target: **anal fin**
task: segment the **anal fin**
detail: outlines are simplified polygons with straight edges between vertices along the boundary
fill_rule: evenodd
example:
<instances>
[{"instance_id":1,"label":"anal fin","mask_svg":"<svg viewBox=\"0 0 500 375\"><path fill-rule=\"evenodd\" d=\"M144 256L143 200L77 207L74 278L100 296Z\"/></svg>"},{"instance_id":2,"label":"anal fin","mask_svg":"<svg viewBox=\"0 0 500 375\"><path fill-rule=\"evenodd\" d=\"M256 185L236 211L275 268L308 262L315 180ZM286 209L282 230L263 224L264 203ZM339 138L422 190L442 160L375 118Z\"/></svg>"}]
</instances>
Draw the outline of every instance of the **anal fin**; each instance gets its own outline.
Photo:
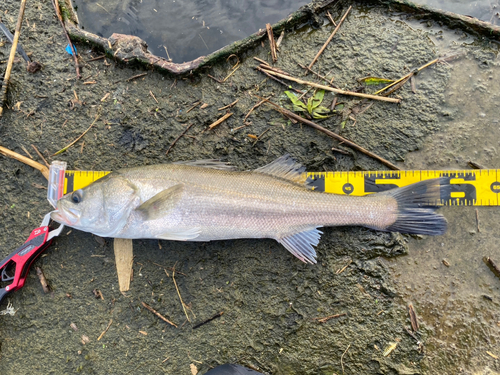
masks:
<instances>
[{"instance_id":1,"label":"anal fin","mask_svg":"<svg viewBox=\"0 0 500 375\"><path fill-rule=\"evenodd\" d=\"M185 228L173 229L167 232L157 235L156 234L156 238L165 240L187 241L196 239L201 233L201 229L196 227L191 228Z\"/></svg>"},{"instance_id":2,"label":"anal fin","mask_svg":"<svg viewBox=\"0 0 500 375\"><path fill-rule=\"evenodd\" d=\"M313 246L317 246L321 237L322 232L317 229L317 228L310 229L297 233L278 239L279 244L280 243L289 251L300 260L306 263L316 264L316 252Z\"/></svg>"}]
</instances>

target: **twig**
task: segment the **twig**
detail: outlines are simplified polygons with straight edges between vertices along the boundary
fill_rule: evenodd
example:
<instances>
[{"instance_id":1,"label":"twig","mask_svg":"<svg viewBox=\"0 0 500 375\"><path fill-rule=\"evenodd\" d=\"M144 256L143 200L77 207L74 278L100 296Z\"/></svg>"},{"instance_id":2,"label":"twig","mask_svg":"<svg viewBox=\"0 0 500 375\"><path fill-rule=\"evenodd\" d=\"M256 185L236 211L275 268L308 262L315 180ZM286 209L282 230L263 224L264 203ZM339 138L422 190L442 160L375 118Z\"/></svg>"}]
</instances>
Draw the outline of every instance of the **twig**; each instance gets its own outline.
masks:
<instances>
[{"instance_id":1,"label":"twig","mask_svg":"<svg viewBox=\"0 0 500 375\"><path fill-rule=\"evenodd\" d=\"M252 58L259 62L265 65L270 66L269 63L268 63L265 61L259 58L255 57Z\"/></svg>"},{"instance_id":2,"label":"twig","mask_svg":"<svg viewBox=\"0 0 500 375\"><path fill-rule=\"evenodd\" d=\"M22 24L26 4L26 0L21 0L20 8L16 27L9 57L3 80L2 89L2 93L0 97L0 119L3 114L3 105L6 99L7 95L7 91L10 79L10 77L14 60L17 50L18 40L19 42L20 31Z\"/></svg>"},{"instance_id":3,"label":"twig","mask_svg":"<svg viewBox=\"0 0 500 375\"><path fill-rule=\"evenodd\" d=\"M167 319L151 307L147 304L146 303L141 301L142 305L158 317L167 323L177 328L178 328L178 326L172 322Z\"/></svg>"},{"instance_id":4,"label":"twig","mask_svg":"<svg viewBox=\"0 0 500 375\"><path fill-rule=\"evenodd\" d=\"M216 314L210 318L202 322L195 325L192 329L196 329L205 324L213 320L222 316L224 312L222 310L221 312Z\"/></svg>"},{"instance_id":5,"label":"twig","mask_svg":"<svg viewBox=\"0 0 500 375\"><path fill-rule=\"evenodd\" d=\"M336 22L334 20L329 11L327 11L327 16L334 26L337 26Z\"/></svg>"},{"instance_id":6,"label":"twig","mask_svg":"<svg viewBox=\"0 0 500 375\"><path fill-rule=\"evenodd\" d=\"M100 335L97 339L97 341L101 341L100 340L105 334L109 329L113 321L112 319L111 319L106 328Z\"/></svg>"},{"instance_id":7,"label":"twig","mask_svg":"<svg viewBox=\"0 0 500 375\"><path fill-rule=\"evenodd\" d=\"M48 284L44 275L43 272L40 267L36 267L36 272L39 279L44 292L45 293L49 293L50 291Z\"/></svg>"},{"instance_id":8,"label":"twig","mask_svg":"<svg viewBox=\"0 0 500 375\"><path fill-rule=\"evenodd\" d=\"M235 101L223 107L219 108L218 107L218 111L219 111L229 108L233 107L239 100L240 99L236 99Z\"/></svg>"},{"instance_id":9,"label":"twig","mask_svg":"<svg viewBox=\"0 0 500 375\"><path fill-rule=\"evenodd\" d=\"M167 150L165 155L167 155L172 148L181 137L195 124L193 123L192 123L177 137L169 147Z\"/></svg>"},{"instance_id":10,"label":"twig","mask_svg":"<svg viewBox=\"0 0 500 375\"><path fill-rule=\"evenodd\" d=\"M19 146L21 147L26 154L27 154L30 159L33 159L32 155L31 155L23 145Z\"/></svg>"},{"instance_id":11,"label":"twig","mask_svg":"<svg viewBox=\"0 0 500 375\"><path fill-rule=\"evenodd\" d=\"M478 233L481 232L480 227L480 223L478 210L476 207L475 211L476 215L476 219L477 229Z\"/></svg>"},{"instance_id":12,"label":"twig","mask_svg":"<svg viewBox=\"0 0 500 375\"><path fill-rule=\"evenodd\" d=\"M277 62L276 44L274 38L273 31L271 25L272 24L267 23L266 26L267 33L270 43L271 55L273 62Z\"/></svg>"},{"instance_id":13,"label":"twig","mask_svg":"<svg viewBox=\"0 0 500 375\"><path fill-rule=\"evenodd\" d=\"M419 326L415 310L412 303L409 303L408 306L408 311L409 313L412 330L415 332L417 332L419 328Z\"/></svg>"},{"instance_id":14,"label":"twig","mask_svg":"<svg viewBox=\"0 0 500 375\"><path fill-rule=\"evenodd\" d=\"M76 139L68 145L63 148L52 155L53 156L54 156L66 151L66 150L81 139L93 126L100 116L98 114L95 119L86 131L83 133Z\"/></svg>"},{"instance_id":15,"label":"twig","mask_svg":"<svg viewBox=\"0 0 500 375\"><path fill-rule=\"evenodd\" d=\"M344 375L344 371L343 358L345 354L346 354L349 349L351 345L350 343L347 348L344 352L341 357L341 362L342 372Z\"/></svg>"},{"instance_id":16,"label":"twig","mask_svg":"<svg viewBox=\"0 0 500 375\"><path fill-rule=\"evenodd\" d=\"M191 107L185 112L188 113L198 106L200 103L201 105L201 101L196 102L192 107Z\"/></svg>"},{"instance_id":17,"label":"twig","mask_svg":"<svg viewBox=\"0 0 500 375\"><path fill-rule=\"evenodd\" d=\"M283 40L285 35L285 31L283 30L280 35L277 41L276 42L276 47L278 51L279 49L279 48Z\"/></svg>"},{"instance_id":18,"label":"twig","mask_svg":"<svg viewBox=\"0 0 500 375\"><path fill-rule=\"evenodd\" d=\"M326 129L321 126L294 113L285 109L270 101L266 100L270 105L274 106L276 110L285 115L303 123L312 127L322 132L346 145L363 153L379 161L391 169L396 170L400 170L400 168L381 157L367 150L353 142L341 136Z\"/></svg>"},{"instance_id":19,"label":"twig","mask_svg":"<svg viewBox=\"0 0 500 375\"><path fill-rule=\"evenodd\" d=\"M483 260L488 266L495 275L500 278L500 268L494 260L489 257L484 257Z\"/></svg>"},{"instance_id":20,"label":"twig","mask_svg":"<svg viewBox=\"0 0 500 375\"><path fill-rule=\"evenodd\" d=\"M324 323L331 319L332 319L347 315L346 313L340 313L342 314L337 314L321 318L314 318L314 320L316 320L321 323Z\"/></svg>"},{"instance_id":21,"label":"twig","mask_svg":"<svg viewBox=\"0 0 500 375\"><path fill-rule=\"evenodd\" d=\"M440 61L442 59L438 58L437 58L412 71L406 75L390 84L387 86L377 91L374 95L375 95L379 94L400 83L404 81L404 83L403 84L407 82L411 77L419 72L424 69ZM398 86L398 88L400 87L402 86Z\"/></svg>"},{"instance_id":22,"label":"twig","mask_svg":"<svg viewBox=\"0 0 500 375\"><path fill-rule=\"evenodd\" d=\"M232 115L234 114L232 113L228 113L213 123L208 127L208 130L212 130L213 128L217 126L228 118Z\"/></svg>"},{"instance_id":23,"label":"twig","mask_svg":"<svg viewBox=\"0 0 500 375\"><path fill-rule=\"evenodd\" d=\"M102 56L98 56L87 61L88 62L90 62L102 59L106 57L106 55L100 55Z\"/></svg>"},{"instance_id":24,"label":"twig","mask_svg":"<svg viewBox=\"0 0 500 375\"><path fill-rule=\"evenodd\" d=\"M191 322L186 310L185 305L183 301L179 290L177 284L175 280L175 268L174 268L172 276L173 281L177 291L182 307L186 317L189 322Z\"/></svg>"},{"instance_id":25,"label":"twig","mask_svg":"<svg viewBox=\"0 0 500 375\"><path fill-rule=\"evenodd\" d=\"M126 82L142 77L147 75L149 73L143 73L141 74L135 75L125 80Z\"/></svg>"},{"instance_id":26,"label":"twig","mask_svg":"<svg viewBox=\"0 0 500 375\"><path fill-rule=\"evenodd\" d=\"M10 150L1 146L0 147L0 154L12 158L30 166L40 171L47 180L49 177L49 170L46 166L24 156Z\"/></svg>"},{"instance_id":27,"label":"twig","mask_svg":"<svg viewBox=\"0 0 500 375\"><path fill-rule=\"evenodd\" d=\"M270 96L260 101L251 108L244 118L243 123L245 123L250 114L257 108L269 99L272 95L272 93Z\"/></svg>"},{"instance_id":28,"label":"twig","mask_svg":"<svg viewBox=\"0 0 500 375\"><path fill-rule=\"evenodd\" d=\"M49 164L43 156L36 147L32 143L31 145L38 155L44 162L47 167L49 168L50 166Z\"/></svg>"},{"instance_id":29,"label":"twig","mask_svg":"<svg viewBox=\"0 0 500 375\"><path fill-rule=\"evenodd\" d=\"M336 271L336 274L340 274L346 270L348 266L352 263L352 259L349 260L349 261L343 268Z\"/></svg>"},{"instance_id":30,"label":"twig","mask_svg":"<svg viewBox=\"0 0 500 375\"><path fill-rule=\"evenodd\" d=\"M77 55L77 54L74 48L73 44L64 24L64 23L57 0L52 0L52 4L56 13L58 19L60 23L69 44L72 54L74 60L77 78L77 79L81 79L80 68Z\"/></svg>"},{"instance_id":31,"label":"twig","mask_svg":"<svg viewBox=\"0 0 500 375\"><path fill-rule=\"evenodd\" d=\"M150 89L150 92L149 90L150 94L156 102L158 104L160 103L158 101L152 92Z\"/></svg>"},{"instance_id":32,"label":"twig","mask_svg":"<svg viewBox=\"0 0 500 375\"><path fill-rule=\"evenodd\" d=\"M334 30L330 36L324 44L311 63L310 62L309 68L313 68L312 67L331 41L335 35L345 19L352 8L352 6L350 6L344 15L339 22Z\"/></svg>"},{"instance_id":33,"label":"twig","mask_svg":"<svg viewBox=\"0 0 500 375\"><path fill-rule=\"evenodd\" d=\"M316 72L313 71L313 70L306 66L299 63L298 64L299 66L304 69L309 71L310 72L314 74L318 77L328 82L329 82L330 85L333 85L330 83L331 79L330 80Z\"/></svg>"},{"instance_id":34,"label":"twig","mask_svg":"<svg viewBox=\"0 0 500 375\"><path fill-rule=\"evenodd\" d=\"M256 70L258 70L270 78L280 83L285 86L289 89L294 91L300 94L302 94L304 93L292 87L281 80L277 78L272 75L266 70L265 70L260 67L256 67Z\"/></svg>"},{"instance_id":35,"label":"twig","mask_svg":"<svg viewBox=\"0 0 500 375\"><path fill-rule=\"evenodd\" d=\"M213 76L209 74L206 75L211 78L217 82L219 83L223 83L223 81L217 78L216 78Z\"/></svg>"},{"instance_id":36,"label":"twig","mask_svg":"<svg viewBox=\"0 0 500 375\"><path fill-rule=\"evenodd\" d=\"M358 97L371 99L389 102L396 103L400 103L401 101L400 99L390 98L375 95L359 93L350 91L346 91L331 87L304 80L286 75L281 73L278 73L270 69L256 68L263 72L269 73L271 75L283 78L291 81L321 89L327 91L334 92L338 94Z\"/></svg>"}]
</instances>

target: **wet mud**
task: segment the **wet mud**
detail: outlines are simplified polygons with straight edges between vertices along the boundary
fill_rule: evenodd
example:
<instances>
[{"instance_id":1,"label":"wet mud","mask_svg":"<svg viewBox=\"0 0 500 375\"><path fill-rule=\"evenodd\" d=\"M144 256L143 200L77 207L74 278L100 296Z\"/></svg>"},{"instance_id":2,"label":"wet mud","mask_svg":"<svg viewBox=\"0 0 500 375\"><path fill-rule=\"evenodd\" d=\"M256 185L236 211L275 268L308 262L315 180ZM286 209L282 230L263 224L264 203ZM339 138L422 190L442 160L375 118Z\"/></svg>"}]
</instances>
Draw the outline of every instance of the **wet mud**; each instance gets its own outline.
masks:
<instances>
[{"instance_id":1,"label":"wet mud","mask_svg":"<svg viewBox=\"0 0 500 375\"><path fill-rule=\"evenodd\" d=\"M201 243L143 240L134 241L134 276L129 293L119 293L111 238L99 242L93 235L66 228L35 265L42 267L52 292L44 295L34 270L30 271L25 287L7 298L17 310L15 316L0 316L0 373L146 373L191 374L191 363L203 374L215 365L233 361L268 374L494 374L500 371L498 356L500 282L480 260L485 255L500 259L499 249L495 248L497 208L478 208L481 233L477 230L474 207L443 209L451 228L443 238L418 238L357 228L326 228L318 247L318 265L303 265L273 240L241 240ZM268 42L238 56L242 66L223 84L206 75L223 78L232 70L233 58L191 76L176 79L153 71L124 66L107 58L89 61L100 54L84 44L76 44L83 64L83 80L77 82L72 59L64 50L66 42L50 4L34 0L27 9L20 43L44 69L31 75L20 60L14 67L8 107L0 121L0 144L24 155L21 145L39 161L32 144L49 160L65 160L72 169L99 170L194 159L222 158L242 169L254 169L288 152L311 170L385 170L381 164L354 151L347 156L331 149L344 147L314 130L290 122L264 105L248 117L249 126L235 131L259 96L273 95L272 100L289 106L283 87L256 72L254 56L270 62ZM384 8L357 4L314 69L332 77L339 88L357 89L357 79L371 75L396 79L439 56L465 52L465 58L426 69L417 75L415 94L409 85L397 92L402 104L377 103L360 113L370 103L339 96L345 110L320 124L405 168L466 168L468 158L492 168L498 167L498 85L498 45L483 37L470 35ZM4 156L0 160L0 259L19 246L50 209L41 173ZM304 74L297 63L308 64L334 28L326 23L320 29L305 25L284 37L277 66L298 77ZM404 330L411 325L405 304L413 302L420 322L419 343ZM7 1L0 6L3 22L13 29L17 15L17 2ZM207 127L225 113L217 109L238 100L229 119L210 131ZM50 156L82 134L98 116L98 121L79 142L57 157ZM180 327L171 327L142 306L143 301ZM176 281L190 320L186 319L171 275L174 266ZM4 70L10 46L0 47L0 70ZM171 143L193 122L189 130L165 156ZM347 6L332 8L334 19L340 18ZM387 358L382 353L391 342L398 345ZM193 330L194 326L221 312L221 316ZM345 314L322 323L316 318ZM206 106L188 110L199 100ZM325 94L325 105L329 105L334 96ZM93 289L101 291L103 299L94 297ZM258 142L247 136L264 134ZM441 258L446 258L450 267L444 266Z\"/></svg>"}]
</instances>

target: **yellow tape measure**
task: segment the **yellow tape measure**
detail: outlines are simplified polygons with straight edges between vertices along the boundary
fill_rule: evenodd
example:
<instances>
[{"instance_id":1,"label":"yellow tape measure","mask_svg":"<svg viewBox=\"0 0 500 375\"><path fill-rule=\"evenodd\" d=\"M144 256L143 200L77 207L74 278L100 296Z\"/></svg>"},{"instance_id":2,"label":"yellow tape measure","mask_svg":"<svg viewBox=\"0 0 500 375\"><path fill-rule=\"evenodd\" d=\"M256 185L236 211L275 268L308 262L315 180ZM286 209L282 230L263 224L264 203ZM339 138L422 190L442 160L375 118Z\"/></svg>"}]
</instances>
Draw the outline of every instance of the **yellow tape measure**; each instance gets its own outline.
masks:
<instances>
[{"instance_id":1,"label":"yellow tape measure","mask_svg":"<svg viewBox=\"0 0 500 375\"><path fill-rule=\"evenodd\" d=\"M486 169L484 170L441 170L403 171L383 171L311 172L307 173L310 183L315 190L338 194L360 196L389 190L393 188L406 186L424 180L442 177L448 178L450 185L441 188L441 204L448 206L454 205L465 206L499 206L500 182L500 169ZM111 172L99 171L65 171L64 178L64 194L83 188Z\"/></svg>"}]
</instances>

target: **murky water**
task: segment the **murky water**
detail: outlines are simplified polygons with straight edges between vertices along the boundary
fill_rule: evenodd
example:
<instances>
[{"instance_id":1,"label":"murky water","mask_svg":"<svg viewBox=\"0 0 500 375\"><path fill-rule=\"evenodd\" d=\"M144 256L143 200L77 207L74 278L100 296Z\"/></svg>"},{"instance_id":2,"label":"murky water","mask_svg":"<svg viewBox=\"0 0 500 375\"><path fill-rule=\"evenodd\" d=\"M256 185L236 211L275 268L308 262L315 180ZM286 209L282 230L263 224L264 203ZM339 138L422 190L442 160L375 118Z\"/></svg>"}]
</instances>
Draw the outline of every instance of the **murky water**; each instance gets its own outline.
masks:
<instances>
[{"instance_id":1,"label":"murky water","mask_svg":"<svg viewBox=\"0 0 500 375\"><path fill-rule=\"evenodd\" d=\"M465 0L415 0L414 3L427 5L431 7L474 17L484 21L490 22L494 24L499 24L500 13L500 4L499 0L479 0L475 1Z\"/></svg>"},{"instance_id":2,"label":"murky water","mask_svg":"<svg viewBox=\"0 0 500 375\"><path fill-rule=\"evenodd\" d=\"M156 55L171 59L178 63L192 60L200 56L207 55L233 42L244 38L261 29L265 29L266 23L275 23L310 1L304 0L159 0L154 1L138 0L113 0L109 1L91 0L74 0L81 26L85 29L101 36L108 37L113 33L119 33L137 36L147 41L149 50Z\"/></svg>"}]
</instances>

